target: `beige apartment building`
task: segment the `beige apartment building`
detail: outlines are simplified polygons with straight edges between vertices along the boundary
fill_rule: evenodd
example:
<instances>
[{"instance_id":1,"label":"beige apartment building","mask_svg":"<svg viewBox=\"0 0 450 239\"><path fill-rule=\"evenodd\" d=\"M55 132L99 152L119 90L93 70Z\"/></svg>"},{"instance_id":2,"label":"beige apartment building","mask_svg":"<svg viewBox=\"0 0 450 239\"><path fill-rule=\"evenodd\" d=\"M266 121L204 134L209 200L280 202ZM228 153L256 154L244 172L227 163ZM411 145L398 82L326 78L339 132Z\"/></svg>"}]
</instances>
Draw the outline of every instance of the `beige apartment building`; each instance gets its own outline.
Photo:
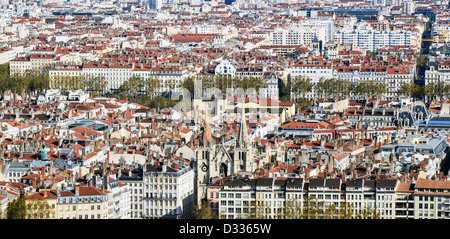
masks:
<instances>
[{"instance_id":1,"label":"beige apartment building","mask_svg":"<svg viewBox=\"0 0 450 239\"><path fill-rule=\"evenodd\" d=\"M70 87L66 84L72 84L77 81L71 81L67 79L72 78L78 77L80 79L80 83L81 83L82 77L82 70L80 66L72 65L59 65L49 70L49 76L50 80L49 84L50 88L59 88L63 87L66 88Z\"/></svg>"},{"instance_id":2,"label":"beige apartment building","mask_svg":"<svg viewBox=\"0 0 450 239\"><path fill-rule=\"evenodd\" d=\"M267 178L250 179L239 177L235 177L224 181L220 190L217 183L213 184L212 191L207 191L213 195L219 194L218 203L218 210L219 218L226 219L244 218L250 215L259 218L283 218L286 214L290 217L299 217L304 208L307 196L313 202L323 203L324 207L334 205L337 211L343 202L348 202L352 204L353 212L353 217L357 218L365 209L376 209L381 219L394 219L396 215L395 204L396 206L396 192L398 181L394 179L373 180L353 179L345 181L338 179L312 178L307 182L300 178L289 178L285 179ZM217 202L217 198L209 196L208 202L213 204Z\"/></svg>"},{"instance_id":3,"label":"beige apartment building","mask_svg":"<svg viewBox=\"0 0 450 239\"><path fill-rule=\"evenodd\" d=\"M107 193L103 192L97 188L93 186L75 186L73 190L59 191L58 194L57 215L58 219L109 219L109 208L111 204Z\"/></svg>"},{"instance_id":4,"label":"beige apartment building","mask_svg":"<svg viewBox=\"0 0 450 239\"><path fill-rule=\"evenodd\" d=\"M444 181L430 180L420 179L415 183L414 190L414 219L450 219L450 181Z\"/></svg>"},{"instance_id":5,"label":"beige apartment building","mask_svg":"<svg viewBox=\"0 0 450 239\"><path fill-rule=\"evenodd\" d=\"M34 54L30 56L30 60L31 68L33 71L40 71L44 69L44 68L52 65L56 63L57 61L54 54Z\"/></svg>"},{"instance_id":6,"label":"beige apartment building","mask_svg":"<svg viewBox=\"0 0 450 239\"><path fill-rule=\"evenodd\" d=\"M27 71L31 71L33 72L40 71L46 67L56 64L58 61L54 54L34 54L30 55L17 57L14 59L10 61L10 74L23 74Z\"/></svg>"},{"instance_id":7,"label":"beige apartment building","mask_svg":"<svg viewBox=\"0 0 450 239\"><path fill-rule=\"evenodd\" d=\"M14 59L10 61L10 73L11 75L18 74L23 74L27 71L31 70L31 66L30 57L28 56L24 56L22 57L17 57Z\"/></svg>"},{"instance_id":8,"label":"beige apartment building","mask_svg":"<svg viewBox=\"0 0 450 239\"><path fill-rule=\"evenodd\" d=\"M56 190L44 190L31 194L27 195L25 202L27 209L27 219L57 219L57 209L58 199Z\"/></svg>"},{"instance_id":9,"label":"beige apartment building","mask_svg":"<svg viewBox=\"0 0 450 239\"><path fill-rule=\"evenodd\" d=\"M284 214L284 209L288 204L292 208L300 208L303 206L304 194L303 190L304 186L304 179L297 178L281 179L269 178L247 179L249 178L236 177L225 181L222 185L222 189L218 193L218 214L220 219L228 219L247 218L251 215L260 218L282 218ZM208 190L209 194L217 195L217 183L211 192ZM208 197L209 203L217 202L217 198Z\"/></svg>"}]
</instances>

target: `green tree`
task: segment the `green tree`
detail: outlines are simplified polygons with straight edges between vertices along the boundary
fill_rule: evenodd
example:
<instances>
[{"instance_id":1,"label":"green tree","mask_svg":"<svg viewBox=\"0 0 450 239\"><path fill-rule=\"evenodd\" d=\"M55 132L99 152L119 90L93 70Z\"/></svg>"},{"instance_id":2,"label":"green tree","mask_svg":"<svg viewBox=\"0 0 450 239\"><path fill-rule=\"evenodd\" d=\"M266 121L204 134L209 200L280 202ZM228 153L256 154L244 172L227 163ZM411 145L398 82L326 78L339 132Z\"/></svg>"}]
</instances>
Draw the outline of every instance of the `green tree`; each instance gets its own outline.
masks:
<instances>
[{"instance_id":1,"label":"green tree","mask_svg":"<svg viewBox=\"0 0 450 239\"><path fill-rule=\"evenodd\" d=\"M144 80L139 76L133 76L123 83L124 89L125 87L128 91L130 96L135 97L138 95L139 91L143 88L144 82Z\"/></svg>"},{"instance_id":2,"label":"green tree","mask_svg":"<svg viewBox=\"0 0 450 239\"><path fill-rule=\"evenodd\" d=\"M319 80L314 87L315 88L315 92L319 98L323 98L329 91L328 87L324 78L320 78Z\"/></svg>"},{"instance_id":3,"label":"green tree","mask_svg":"<svg viewBox=\"0 0 450 239\"><path fill-rule=\"evenodd\" d=\"M285 102L287 101L291 101L292 99L291 91L292 87L292 83L290 79L289 78L283 86L281 90L280 100Z\"/></svg>"},{"instance_id":4,"label":"green tree","mask_svg":"<svg viewBox=\"0 0 450 239\"><path fill-rule=\"evenodd\" d=\"M86 76L83 76L82 80L84 87L83 87L85 91L91 92L92 95L95 96L103 95L108 85L108 83L105 78L104 76L84 75Z\"/></svg>"},{"instance_id":5,"label":"green tree","mask_svg":"<svg viewBox=\"0 0 450 239\"><path fill-rule=\"evenodd\" d=\"M428 59L421 54L422 53L418 53L415 55L416 59L416 65L417 69L421 70L425 70L428 65Z\"/></svg>"},{"instance_id":6,"label":"green tree","mask_svg":"<svg viewBox=\"0 0 450 239\"><path fill-rule=\"evenodd\" d=\"M367 51L366 52L366 56L365 56L366 58L377 59L378 57L377 53L369 50Z\"/></svg>"},{"instance_id":7,"label":"green tree","mask_svg":"<svg viewBox=\"0 0 450 239\"><path fill-rule=\"evenodd\" d=\"M261 88L267 87L267 85L262 77L246 77L238 76L233 79L233 84L234 88L241 88L245 91L250 88L254 88L258 93Z\"/></svg>"},{"instance_id":8,"label":"green tree","mask_svg":"<svg viewBox=\"0 0 450 239\"><path fill-rule=\"evenodd\" d=\"M352 219L353 217L353 211L354 207L352 203L348 202L341 202L339 206L338 213L338 219Z\"/></svg>"},{"instance_id":9,"label":"green tree","mask_svg":"<svg viewBox=\"0 0 450 239\"><path fill-rule=\"evenodd\" d=\"M416 84L412 83L407 83L405 84L404 84L399 88L397 92L398 96L413 97L423 97L424 95L424 88Z\"/></svg>"},{"instance_id":10,"label":"green tree","mask_svg":"<svg viewBox=\"0 0 450 239\"><path fill-rule=\"evenodd\" d=\"M297 103L297 104L301 110L308 109L311 105L311 100L305 98L302 98L298 99L296 103Z\"/></svg>"},{"instance_id":11,"label":"green tree","mask_svg":"<svg viewBox=\"0 0 450 239\"><path fill-rule=\"evenodd\" d=\"M347 97L349 96L352 89L352 84L350 81L342 79L337 79L332 83L334 83L336 91L335 92L335 96L342 97Z\"/></svg>"},{"instance_id":12,"label":"green tree","mask_svg":"<svg viewBox=\"0 0 450 239\"><path fill-rule=\"evenodd\" d=\"M368 81L363 81L356 83L357 84L353 86L354 91L354 95L359 97L363 97L363 98L371 96L372 97L377 97L387 93L388 87L387 89L387 84L380 82L370 80Z\"/></svg>"},{"instance_id":13,"label":"green tree","mask_svg":"<svg viewBox=\"0 0 450 239\"><path fill-rule=\"evenodd\" d=\"M161 86L161 82L158 78L154 77L148 77L150 78L146 78L143 83L145 90L145 91L147 95L150 94L152 100L158 90Z\"/></svg>"},{"instance_id":14,"label":"green tree","mask_svg":"<svg viewBox=\"0 0 450 239\"><path fill-rule=\"evenodd\" d=\"M444 82L433 82L426 85L425 85L424 89L427 100L430 101L434 99L438 99L439 100L444 98L444 96L448 96L449 92L449 86Z\"/></svg>"},{"instance_id":15,"label":"green tree","mask_svg":"<svg viewBox=\"0 0 450 239\"><path fill-rule=\"evenodd\" d=\"M277 218L286 219L299 219L302 212L302 204L300 199L298 198L293 198L291 199L286 200L285 206L282 209L280 213L278 213Z\"/></svg>"},{"instance_id":16,"label":"green tree","mask_svg":"<svg viewBox=\"0 0 450 239\"><path fill-rule=\"evenodd\" d=\"M306 93L310 92L312 90L313 86L310 79L303 76L297 76L299 77L294 77L292 80L291 93L294 94L295 97L293 98L305 98Z\"/></svg>"},{"instance_id":17,"label":"green tree","mask_svg":"<svg viewBox=\"0 0 450 239\"><path fill-rule=\"evenodd\" d=\"M226 92L226 90L233 87L233 83L234 79L229 75L215 75L214 78L214 87L218 88L220 90L224 93Z\"/></svg>"},{"instance_id":18,"label":"green tree","mask_svg":"<svg viewBox=\"0 0 450 239\"><path fill-rule=\"evenodd\" d=\"M336 214L336 206L332 203L328 204L323 201L319 202L318 203L319 213L318 215L319 219L331 219L335 218Z\"/></svg>"},{"instance_id":19,"label":"green tree","mask_svg":"<svg viewBox=\"0 0 450 239\"><path fill-rule=\"evenodd\" d=\"M7 207L6 215L7 219L26 219L27 215L27 210L25 202L25 198L24 195L20 195L18 198L11 202L8 202Z\"/></svg>"},{"instance_id":20,"label":"green tree","mask_svg":"<svg viewBox=\"0 0 450 239\"><path fill-rule=\"evenodd\" d=\"M207 202L202 200L201 205L197 205L194 207L193 216L192 218L195 219L213 219L214 217L212 211Z\"/></svg>"},{"instance_id":21,"label":"green tree","mask_svg":"<svg viewBox=\"0 0 450 239\"><path fill-rule=\"evenodd\" d=\"M357 219L379 219L381 218L379 213L376 208L372 208L366 207L359 213L356 216Z\"/></svg>"},{"instance_id":22,"label":"green tree","mask_svg":"<svg viewBox=\"0 0 450 239\"><path fill-rule=\"evenodd\" d=\"M193 77L187 77L182 81L181 86L182 88L186 88L191 94L192 97L194 93L195 82L195 78Z\"/></svg>"},{"instance_id":23,"label":"green tree","mask_svg":"<svg viewBox=\"0 0 450 239\"><path fill-rule=\"evenodd\" d=\"M243 209L242 213L238 215L238 218L243 219L265 219L267 214L267 210L268 208L265 204L265 200L261 200L255 201L257 200L253 200L249 201L243 201Z\"/></svg>"},{"instance_id":24,"label":"green tree","mask_svg":"<svg viewBox=\"0 0 450 239\"><path fill-rule=\"evenodd\" d=\"M305 196L304 199L303 206L300 218L303 219L318 219L319 210L317 206L318 206L318 202L317 199L314 199L310 196Z\"/></svg>"}]
</instances>

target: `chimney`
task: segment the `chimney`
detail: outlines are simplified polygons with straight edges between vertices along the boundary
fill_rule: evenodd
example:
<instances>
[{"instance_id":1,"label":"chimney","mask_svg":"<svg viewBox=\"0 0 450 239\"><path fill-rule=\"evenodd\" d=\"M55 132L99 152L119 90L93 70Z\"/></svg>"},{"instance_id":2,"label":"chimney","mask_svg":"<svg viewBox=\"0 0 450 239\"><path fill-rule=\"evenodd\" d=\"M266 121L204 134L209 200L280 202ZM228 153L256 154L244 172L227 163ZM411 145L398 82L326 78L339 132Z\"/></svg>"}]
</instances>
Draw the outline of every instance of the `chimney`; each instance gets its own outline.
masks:
<instances>
[{"instance_id":1,"label":"chimney","mask_svg":"<svg viewBox=\"0 0 450 239\"><path fill-rule=\"evenodd\" d=\"M79 186L75 186L75 195L78 196L79 196L79 191L80 187Z\"/></svg>"}]
</instances>

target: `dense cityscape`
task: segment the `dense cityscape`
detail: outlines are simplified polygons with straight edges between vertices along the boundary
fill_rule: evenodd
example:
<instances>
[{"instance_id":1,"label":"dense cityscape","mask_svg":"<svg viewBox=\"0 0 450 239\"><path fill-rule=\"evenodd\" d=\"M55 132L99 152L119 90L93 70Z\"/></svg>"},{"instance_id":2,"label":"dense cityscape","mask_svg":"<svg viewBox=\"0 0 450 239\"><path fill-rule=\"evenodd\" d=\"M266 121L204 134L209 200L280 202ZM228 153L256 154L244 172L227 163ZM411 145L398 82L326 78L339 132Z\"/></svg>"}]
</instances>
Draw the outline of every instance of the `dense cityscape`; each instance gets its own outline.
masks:
<instances>
[{"instance_id":1,"label":"dense cityscape","mask_svg":"<svg viewBox=\"0 0 450 239\"><path fill-rule=\"evenodd\" d=\"M450 35L449 1L406 0L107 0L0 0L0 219L379 219L450 219L450 52L447 39Z\"/></svg>"}]
</instances>

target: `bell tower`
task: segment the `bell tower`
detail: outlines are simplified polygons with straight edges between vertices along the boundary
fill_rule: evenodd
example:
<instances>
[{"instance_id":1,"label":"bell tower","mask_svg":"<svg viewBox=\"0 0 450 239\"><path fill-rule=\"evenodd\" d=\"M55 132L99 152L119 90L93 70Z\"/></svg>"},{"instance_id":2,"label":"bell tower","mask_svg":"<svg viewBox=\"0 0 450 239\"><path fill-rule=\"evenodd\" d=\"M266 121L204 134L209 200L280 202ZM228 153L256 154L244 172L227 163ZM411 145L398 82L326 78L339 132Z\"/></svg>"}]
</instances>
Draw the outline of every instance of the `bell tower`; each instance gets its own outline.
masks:
<instances>
[{"instance_id":1,"label":"bell tower","mask_svg":"<svg viewBox=\"0 0 450 239\"><path fill-rule=\"evenodd\" d=\"M234 173L241 171L254 171L253 162L253 146L249 139L248 134L248 129L246 121L245 114L244 104L242 104L241 115L241 122L239 130L238 139L237 137L234 153Z\"/></svg>"}]
</instances>

